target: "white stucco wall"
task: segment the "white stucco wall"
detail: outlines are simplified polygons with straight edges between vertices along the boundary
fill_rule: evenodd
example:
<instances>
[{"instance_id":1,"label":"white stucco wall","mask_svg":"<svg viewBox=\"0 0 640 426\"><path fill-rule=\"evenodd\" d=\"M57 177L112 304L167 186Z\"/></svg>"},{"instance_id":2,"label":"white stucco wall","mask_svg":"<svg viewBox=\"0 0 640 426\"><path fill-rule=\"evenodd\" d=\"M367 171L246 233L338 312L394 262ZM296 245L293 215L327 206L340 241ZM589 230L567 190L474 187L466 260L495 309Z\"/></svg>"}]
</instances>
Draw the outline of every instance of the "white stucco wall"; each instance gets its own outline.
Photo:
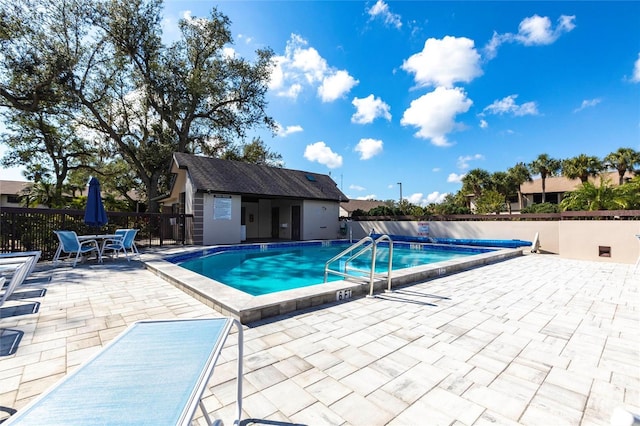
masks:
<instances>
[{"instance_id":1,"label":"white stucco wall","mask_svg":"<svg viewBox=\"0 0 640 426\"><path fill-rule=\"evenodd\" d=\"M214 207L216 198L214 194L204 194L203 241L203 245L222 244L235 244L241 242L241 196L217 195L221 198L231 200L230 210L231 214L230 219L215 219L216 215L221 215L222 211L216 212Z\"/></svg>"},{"instance_id":2,"label":"white stucco wall","mask_svg":"<svg viewBox=\"0 0 640 426\"><path fill-rule=\"evenodd\" d=\"M335 202L317 201L304 201L301 208L302 233L301 237L303 240L322 239L335 239L339 233L339 204Z\"/></svg>"}]
</instances>

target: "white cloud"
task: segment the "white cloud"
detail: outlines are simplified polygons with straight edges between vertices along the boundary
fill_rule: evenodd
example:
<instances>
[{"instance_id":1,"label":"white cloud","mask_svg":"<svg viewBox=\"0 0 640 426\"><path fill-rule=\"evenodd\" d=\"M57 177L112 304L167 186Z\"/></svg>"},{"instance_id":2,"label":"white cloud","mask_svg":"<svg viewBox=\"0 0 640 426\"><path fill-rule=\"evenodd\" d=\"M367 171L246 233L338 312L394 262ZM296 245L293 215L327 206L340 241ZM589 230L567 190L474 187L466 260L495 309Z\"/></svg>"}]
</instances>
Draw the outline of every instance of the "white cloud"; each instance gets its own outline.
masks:
<instances>
[{"instance_id":1,"label":"white cloud","mask_svg":"<svg viewBox=\"0 0 640 426\"><path fill-rule=\"evenodd\" d=\"M431 143L437 146L449 146L450 142L446 138L446 134L452 131L456 125L455 118L457 114L467 112L473 102L467 98L466 94L461 88L454 88L450 89L442 87L437 87L434 91L424 95L417 99L411 102L410 106L404 113L400 123L404 126L414 126L419 128L415 135L417 137L431 140Z\"/></svg>"},{"instance_id":2,"label":"white cloud","mask_svg":"<svg viewBox=\"0 0 640 426\"><path fill-rule=\"evenodd\" d=\"M474 41L465 37L458 38L451 36L446 36L442 39L429 38L426 42L422 51L413 55L403 62L402 69L415 75L415 81L418 86L439 86L452 87L455 82L469 82L483 73L480 67L480 56L474 47Z\"/></svg>"},{"instance_id":3,"label":"white cloud","mask_svg":"<svg viewBox=\"0 0 640 426\"><path fill-rule=\"evenodd\" d=\"M304 156L307 160L324 165L332 169L342 166L343 157L333 152L322 140L313 144L309 145L305 148Z\"/></svg>"},{"instance_id":4,"label":"white cloud","mask_svg":"<svg viewBox=\"0 0 640 426\"><path fill-rule=\"evenodd\" d=\"M366 188L358 185L353 184L349 186L349 189L358 191L362 191L366 190Z\"/></svg>"},{"instance_id":5,"label":"white cloud","mask_svg":"<svg viewBox=\"0 0 640 426\"><path fill-rule=\"evenodd\" d=\"M486 120L482 119L480 121L479 127L485 129L483 128L488 128L489 126L488 122Z\"/></svg>"},{"instance_id":6,"label":"white cloud","mask_svg":"<svg viewBox=\"0 0 640 426\"><path fill-rule=\"evenodd\" d=\"M416 205L422 206L426 206L432 203L438 203L442 202L447 193L442 194L436 191L429 194L425 197L423 193L415 193L405 198L409 201L409 203Z\"/></svg>"},{"instance_id":7,"label":"white cloud","mask_svg":"<svg viewBox=\"0 0 640 426\"><path fill-rule=\"evenodd\" d=\"M463 179L466 174L462 174L450 173L447 179L447 182L450 183L461 183L462 181L462 177Z\"/></svg>"},{"instance_id":8,"label":"white cloud","mask_svg":"<svg viewBox=\"0 0 640 426\"><path fill-rule=\"evenodd\" d=\"M415 193L405 197L404 197L409 203L417 205L421 205L423 201L423 193Z\"/></svg>"},{"instance_id":9,"label":"white cloud","mask_svg":"<svg viewBox=\"0 0 640 426\"><path fill-rule=\"evenodd\" d=\"M300 132L304 131L302 127L298 125L287 126L286 128L281 125L280 123L276 123L276 134L281 137L285 137L291 134Z\"/></svg>"},{"instance_id":10,"label":"white cloud","mask_svg":"<svg viewBox=\"0 0 640 426\"><path fill-rule=\"evenodd\" d=\"M474 154L476 155L460 156L459 156L457 161L457 165L459 169L464 170L468 169L470 167L469 162L472 161L480 160L484 160L484 156L480 154Z\"/></svg>"},{"instance_id":11,"label":"white cloud","mask_svg":"<svg viewBox=\"0 0 640 426\"><path fill-rule=\"evenodd\" d=\"M314 47L308 47L308 41L296 34L292 34L286 46L284 55L276 56L272 59L273 66L269 85L269 89L275 92L276 96L288 97L295 100L306 87L316 88L317 93L323 102L330 102L343 97L359 82L345 70L338 70L329 66L327 62Z\"/></svg>"},{"instance_id":12,"label":"white cloud","mask_svg":"<svg viewBox=\"0 0 640 426\"><path fill-rule=\"evenodd\" d=\"M370 194L370 195L356 197L356 200L376 200L377 198L378 197L374 194Z\"/></svg>"},{"instance_id":13,"label":"white cloud","mask_svg":"<svg viewBox=\"0 0 640 426\"><path fill-rule=\"evenodd\" d=\"M432 172L440 172L441 170L441 168L437 167L435 168L434 169L433 167Z\"/></svg>"},{"instance_id":14,"label":"white cloud","mask_svg":"<svg viewBox=\"0 0 640 426\"><path fill-rule=\"evenodd\" d=\"M500 45L507 42L514 42L522 44L526 46L541 45L548 45L553 43L563 34L572 31L575 27L574 21L576 16L561 15L554 30L549 18L533 15L522 20L519 25L517 34L508 33L502 34L494 32L493 37L484 48L485 55L489 59L494 58L497 54L497 50Z\"/></svg>"},{"instance_id":15,"label":"white cloud","mask_svg":"<svg viewBox=\"0 0 640 426\"><path fill-rule=\"evenodd\" d=\"M359 124L368 124L373 122L376 118L381 117L389 121L390 121L392 117L390 113L390 106L384 102L379 98L375 98L373 94L371 94L365 98L354 98L352 104L356 107L356 111L351 118L351 122Z\"/></svg>"},{"instance_id":16,"label":"white cloud","mask_svg":"<svg viewBox=\"0 0 640 426\"><path fill-rule=\"evenodd\" d=\"M427 204L432 203L441 203L449 193L441 193L437 191L431 192L433 193L428 194L426 198Z\"/></svg>"},{"instance_id":17,"label":"white cloud","mask_svg":"<svg viewBox=\"0 0 640 426\"><path fill-rule=\"evenodd\" d=\"M357 85L359 81L355 79L344 70L340 70L330 75L324 77L322 83L318 88L317 93L323 102L330 102L343 97L350 91L353 86Z\"/></svg>"},{"instance_id":18,"label":"white cloud","mask_svg":"<svg viewBox=\"0 0 640 426\"><path fill-rule=\"evenodd\" d=\"M402 26L401 17L397 14L391 13L387 4L383 0L378 0L367 12L371 18L371 19L380 18L384 20L385 25L389 25L393 26L399 30Z\"/></svg>"},{"instance_id":19,"label":"white cloud","mask_svg":"<svg viewBox=\"0 0 640 426\"><path fill-rule=\"evenodd\" d=\"M377 140L369 138L364 138L359 141L354 150L360 153L360 160L367 160L379 154L383 151L383 144L382 140Z\"/></svg>"},{"instance_id":20,"label":"white cloud","mask_svg":"<svg viewBox=\"0 0 640 426\"><path fill-rule=\"evenodd\" d=\"M251 44L251 43L253 40L253 38L249 36L247 36L243 34L238 34L238 39L244 39L245 44Z\"/></svg>"},{"instance_id":21,"label":"white cloud","mask_svg":"<svg viewBox=\"0 0 640 426\"><path fill-rule=\"evenodd\" d=\"M636 83L640 82L640 53L638 54L638 58L634 63L633 74L631 80L631 81Z\"/></svg>"},{"instance_id":22,"label":"white cloud","mask_svg":"<svg viewBox=\"0 0 640 426\"><path fill-rule=\"evenodd\" d=\"M492 104L483 109L483 113L486 112L490 114L499 115L510 114L515 116L538 115L537 104L534 102L527 102L521 105L517 105L515 100L519 95L515 94L499 100L495 100Z\"/></svg>"},{"instance_id":23,"label":"white cloud","mask_svg":"<svg viewBox=\"0 0 640 426\"><path fill-rule=\"evenodd\" d=\"M230 59L232 59L236 57L237 55L236 50L231 47L224 47L222 50L222 54L225 58Z\"/></svg>"},{"instance_id":24,"label":"white cloud","mask_svg":"<svg viewBox=\"0 0 640 426\"><path fill-rule=\"evenodd\" d=\"M593 107L597 106L601 101L601 99L597 98L593 99L587 100L583 100L580 106L581 107L575 108L573 112L579 112L586 108Z\"/></svg>"}]
</instances>

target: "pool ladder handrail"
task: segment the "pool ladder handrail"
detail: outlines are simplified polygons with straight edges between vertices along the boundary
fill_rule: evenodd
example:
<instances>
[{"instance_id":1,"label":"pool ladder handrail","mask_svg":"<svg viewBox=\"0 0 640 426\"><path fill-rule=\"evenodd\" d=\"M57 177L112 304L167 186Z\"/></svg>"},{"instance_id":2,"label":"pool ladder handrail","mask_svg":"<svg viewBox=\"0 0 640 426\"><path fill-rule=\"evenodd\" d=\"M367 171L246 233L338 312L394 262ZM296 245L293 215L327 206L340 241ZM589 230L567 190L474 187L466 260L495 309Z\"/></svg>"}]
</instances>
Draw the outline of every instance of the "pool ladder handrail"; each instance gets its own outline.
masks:
<instances>
[{"instance_id":1,"label":"pool ladder handrail","mask_svg":"<svg viewBox=\"0 0 640 426\"><path fill-rule=\"evenodd\" d=\"M338 254L325 263L325 269L324 282L327 282L329 273L341 276L344 278L351 278L362 279L362 277L348 273L350 271L365 272L369 277L368 281L370 285L369 297L373 297L373 287L375 278L387 278L387 291L391 291L391 277L393 253L393 240L387 235L383 235L374 240L370 235L363 238ZM377 253L377 245L381 242L387 240L389 246L388 265L387 274L375 273L375 268ZM349 268L349 263L371 249L372 252L371 263L369 271L353 268ZM359 251L352 255L345 261L344 272L330 269L330 264L352 252L360 246L364 246ZM371 243L368 245L364 244Z\"/></svg>"}]
</instances>

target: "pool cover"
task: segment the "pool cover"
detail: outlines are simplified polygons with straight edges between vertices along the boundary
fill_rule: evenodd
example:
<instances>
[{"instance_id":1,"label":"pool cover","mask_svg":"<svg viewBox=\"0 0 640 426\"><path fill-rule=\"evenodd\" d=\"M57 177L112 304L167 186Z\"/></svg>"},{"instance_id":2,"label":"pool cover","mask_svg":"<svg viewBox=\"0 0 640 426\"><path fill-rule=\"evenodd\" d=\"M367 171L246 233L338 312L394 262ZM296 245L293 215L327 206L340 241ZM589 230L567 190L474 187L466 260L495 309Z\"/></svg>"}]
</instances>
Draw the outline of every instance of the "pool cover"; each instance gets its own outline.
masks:
<instances>
[{"instance_id":1,"label":"pool cover","mask_svg":"<svg viewBox=\"0 0 640 426\"><path fill-rule=\"evenodd\" d=\"M517 239L507 240L474 239L457 239L445 238L423 237L412 236L392 235L388 236L394 241L429 243L453 245L462 245L473 246L490 247L513 248L517 248L527 246L531 246L531 242ZM372 234L371 236L375 239L381 236L383 234Z\"/></svg>"}]
</instances>

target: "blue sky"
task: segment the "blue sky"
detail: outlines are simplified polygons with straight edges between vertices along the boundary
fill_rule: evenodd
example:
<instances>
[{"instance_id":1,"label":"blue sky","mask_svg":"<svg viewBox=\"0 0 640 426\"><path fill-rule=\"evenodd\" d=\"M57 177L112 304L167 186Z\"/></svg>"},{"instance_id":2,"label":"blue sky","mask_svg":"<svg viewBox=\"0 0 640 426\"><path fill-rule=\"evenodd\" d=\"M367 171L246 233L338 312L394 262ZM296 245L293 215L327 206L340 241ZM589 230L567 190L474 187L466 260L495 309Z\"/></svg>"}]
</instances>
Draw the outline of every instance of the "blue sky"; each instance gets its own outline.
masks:
<instances>
[{"instance_id":1,"label":"blue sky","mask_svg":"<svg viewBox=\"0 0 640 426\"><path fill-rule=\"evenodd\" d=\"M281 126L276 138L261 130L251 135L260 136L272 150L281 154L287 168L330 174L346 195L355 199L398 199L401 186L403 197L416 204L433 202L460 189L460 178L473 167L491 172L504 171L519 162L530 162L543 152L562 160L582 153L602 157L621 147L640 148L640 2L542 2L298 1L187 1L165 0L165 35L169 40L176 32L179 18L207 17L213 6L230 18L234 44L230 47L236 54L252 61L257 48L269 47L274 50L277 63L270 82L268 114ZM20 178L3 171L0 179Z\"/></svg>"}]
</instances>

